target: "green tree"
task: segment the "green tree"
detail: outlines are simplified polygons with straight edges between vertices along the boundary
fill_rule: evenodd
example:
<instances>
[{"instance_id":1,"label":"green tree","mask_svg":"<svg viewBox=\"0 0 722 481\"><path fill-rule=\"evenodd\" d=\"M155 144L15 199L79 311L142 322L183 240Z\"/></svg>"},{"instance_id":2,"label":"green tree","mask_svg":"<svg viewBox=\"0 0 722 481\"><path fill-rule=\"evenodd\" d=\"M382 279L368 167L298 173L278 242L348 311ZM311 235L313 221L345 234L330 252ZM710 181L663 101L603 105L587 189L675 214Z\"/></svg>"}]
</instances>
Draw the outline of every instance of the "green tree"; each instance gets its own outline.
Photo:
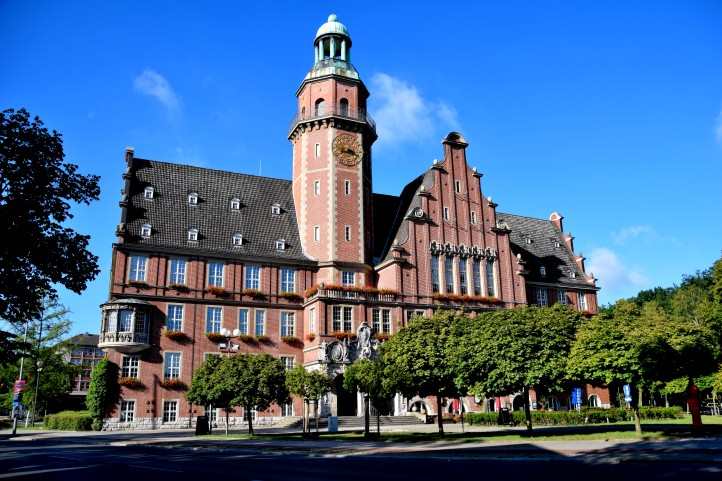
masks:
<instances>
[{"instance_id":1,"label":"green tree","mask_svg":"<svg viewBox=\"0 0 722 481\"><path fill-rule=\"evenodd\" d=\"M31 122L29 113L24 109L16 111L10 109L0 112L0 223L3 227L3 235L0 239L0 317L12 323L18 323L37 318L42 310L44 297L57 298L56 285L61 285L73 292L80 293L86 288L87 283L98 275L97 257L88 250L89 236L79 234L63 224L72 217L70 209L72 203L88 203L99 198L98 176L79 174L77 165L65 162L61 134L47 130L36 116Z\"/></svg>"},{"instance_id":2,"label":"green tree","mask_svg":"<svg viewBox=\"0 0 722 481\"><path fill-rule=\"evenodd\" d=\"M307 371L302 365L298 365L286 372L286 385L290 394L298 396L302 399L304 408L303 415L303 430L304 434L310 432L309 413L309 405L313 402L316 431L318 431L318 402L321 397L331 389L331 381L326 373L319 371Z\"/></svg>"},{"instance_id":3,"label":"green tree","mask_svg":"<svg viewBox=\"0 0 722 481\"><path fill-rule=\"evenodd\" d=\"M285 369L281 361L267 354L242 354L223 359L221 366L220 381L224 388L235 392L230 405L243 407L248 421L248 432L252 435L253 429L251 413L253 409L260 410L265 410L274 402L280 405L288 402L289 395L286 385Z\"/></svg>"},{"instance_id":4,"label":"green tree","mask_svg":"<svg viewBox=\"0 0 722 481\"><path fill-rule=\"evenodd\" d=\"M455 382L455 370L451 364L450 347L454 316L452 311L438 311L430 318L417 317L382 345L382 352L385 382L409 398L415 395L423 396L436 396L438 429L440 434L444 434L442 414L443 397L456 397L461 393Z\"/></svg>"},{"instance_id":5,"label":"green tree","mask_svg":"<svg viewBox=\"0 0 722 481\"><path fill-rule=\"evenodd\" d=\"M384 370L383 361L380 357L374 360L366 359L361 359L346 368L344 375L344 388L350 391L359 391L363 393L364 405L364 436L369 438L370 410L370 404L372 403L377 407L388 399L394 393L394 389L388 382L384 384ZM377 434L380 435L380 412L377 408Z\"/></svg>"},{"instance_id":6,"label":"green tree","mask_svg":"<svg viewBox=\"0 0 722 481\"><path fill-rule=\"evenodd\" d=\"M232 403L235 393L230 384L224 381L225 369L228 363L224 363L225 358L219 356L210 356L194 371L190 387L186 395L187 400L194 404L200 405L207 409L215 406L224 409L226 419L225 426L225 434L228 435L229 423L229 412L232 407Z\"/></svg>"},{"instance_id":7,"label":"green tree","mask_svg":"<svg viewBox=\"0 0 722 481\"><path fill-rule=\"evenodd\" d=\"M117 402L120 392L120 387L118 383L119 367L107 359L102 359L95 367L91 374L91 378L85 402L87 408L93 420L93 430L102 430L103 420Z\"/></svg>"},{"instance_id":8,"label":"green tree","mask_svg":"<svg viewBox=\"0 0 722 481\"><path fill-rule=\"evenodd\" d=\"M468 386L470 391L478 395L489 396L507 393L522 392L527 430L533 430L529 400L529 392L532 387L539 393L546 391L552 393L561 392L565 386L567 358L574 340L577 327L582 321L579 313L560 304L553 307L527 307L483 313L473 320L458 320L456 334L454 365L457 369L457 383L459 387Z\"/></svg>"}]
</instances>

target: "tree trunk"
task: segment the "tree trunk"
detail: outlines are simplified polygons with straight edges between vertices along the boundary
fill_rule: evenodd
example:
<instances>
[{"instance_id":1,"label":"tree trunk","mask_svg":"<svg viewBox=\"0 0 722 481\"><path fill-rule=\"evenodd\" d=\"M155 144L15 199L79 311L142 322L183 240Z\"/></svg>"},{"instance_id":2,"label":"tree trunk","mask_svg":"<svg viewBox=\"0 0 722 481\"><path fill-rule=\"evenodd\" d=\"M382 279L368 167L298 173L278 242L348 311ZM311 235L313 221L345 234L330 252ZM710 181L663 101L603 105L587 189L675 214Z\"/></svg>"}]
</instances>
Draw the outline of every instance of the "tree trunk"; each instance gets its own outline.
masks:
<instances>
[{"instance_id":1,"label":"tree trunk","mask_svg":"<svg viewBox=\"0 0 722 481\"><path fill-rule=\"evenodd\" d=\"M443 435L444 433L443 421L442 416L442 400L441 396L437 393L437 418L439 434Z\"/></svg>"},{"instance_id":2,"label":"tree trunk","mask_svg":"<svg viewBox=\"0 0 722 481\"><path fill-rule=\"evenodd\" d=\"M380 433L380 411L377 410L376 420L377 428L377 434L379 440L381 438Z\"/></svg>"},{"instance_id":3,"label":"tree trunk","mask_svg":"<svg viewBox=\"0 0 722 481\"><path fill-rule=\"evenodd\" d=\"M687 392L688 390L688 404L692 417L692 421L693 429L699 429L702 427L701 410L700 412L699 390L691 378L689 381Z\"/></svg>"},{"instance_id":4,"label":"tree trunk","mask_svg":"<svg viewBox=\"0 0 722 481\"><path fill-rule=\"evenodd\" d=\"M309 400L306 398L304 398L303 403L303 418L302 422L303 426L303 434L305 435L310 431L309 426L308 418L309 412Z\"/></svg>"},{"instance_id":5,"label":"tree trunk","mask_svg":"<svg viewBox=\"0 0 722 481\"><path fill-rule=\"evenodd\" d=\"M524 396L523 403L523 407L525 415L527 432L531 433L533 428L532 423L532 419L530 407L529 396L529 387L524 387L522 395Z\"/></svg>"},{"instance_id":6,"label":"tree trunk","mask_svg":"<svg viewBox=\"0 0 722 481\"><path fill-rule=\"evenodd\" d=\"M245 408L245 410L248 422L248 432L251 436L254 434L252 422L252 412L251 408Z\"/></svg>"},{"instance_id":7,"label":"tree trunk","mask_svg":"<svg viewBox=\"0 0 722 481\"><path fill-rule=\"evenodd\" d=\"M669 408L669 405L668 394L665 393L665 407L668 408Z\"/></svg>"},{"instance_id":8,"label":"tree trunk","mask_svg":"<svg viewBox=\"0 0 722 481\"><path fill-rule=\"evenodd\" d=\"M643 389L644 388L640 387L638 389L638 402L637 404L640 409L643 405Z\"/></svg>"},{"instance_id":9,"label":"tree trunk","mask_svg":"<svg viewBox=\"0 0 722 481\"><path fill-rule=\"evenodd\" d=\"M225 430L225 435L228 436L229 432L229 409L230 408L226 407L225 412L226 421Z\"/></svg>"},{"instance_id":10,"label":"tree trunk","mask_svg":"<svg viewBox=\"0 0 722 481\"><path fill-rule=\"evenodd\" d=\"M631 389L633 399L632 400L631 405L635 427L635 432L638 436L642 436L642 432L640 411L640 407L641 403L640 403L639 399L634 400L634 393L635 393L634 389ZM637 390L637 397L642 393L641 388Z\"/></svg>"},{"instance_id":11,"label":"tree trunk","mask_svg":"<svg viewBox=\"0 0 722 481\"><path fill-rule=\"evenodd\" d=\"M370 434L370 407L369 396L366 394L363 395L364 405L364 438L368 438Z\"/></svg>"},{"instance_id":12,"label":"tree trunk","mask_svg":"<svg viewBox=\"0 0 722 481\"><path fill-rule=\"evenodd\" d=\"M319 430L319 417L318 404L319 400L317 398L314 402L314 409L315 425L316 433L318 436Z\"/></svg>"},{"instance_id":13,"label":"tree trunk","mask_svg":"<svg viewBox=\"0 0 722 481\"><path fill-rule=\"evenodd\" d=\"M464 418L464 407L462 398L460 396L459 400L460 412L462 428L462 433L466 432L465 431Z\"/></svg>"}]
</instances>

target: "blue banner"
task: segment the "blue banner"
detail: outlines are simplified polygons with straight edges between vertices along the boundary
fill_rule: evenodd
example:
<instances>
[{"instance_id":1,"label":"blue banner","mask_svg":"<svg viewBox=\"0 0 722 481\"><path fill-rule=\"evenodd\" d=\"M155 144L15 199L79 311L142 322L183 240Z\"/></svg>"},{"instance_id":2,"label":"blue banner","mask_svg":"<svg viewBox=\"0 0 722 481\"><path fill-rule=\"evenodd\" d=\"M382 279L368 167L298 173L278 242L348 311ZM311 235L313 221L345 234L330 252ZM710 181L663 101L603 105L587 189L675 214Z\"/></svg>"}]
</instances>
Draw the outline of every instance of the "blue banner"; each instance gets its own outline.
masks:
<instances>
[{"instance_id":1,"label":"blue banner","mask_svg":"<svg viewBox=\"0 0 722 481\"><path fill-rule=\"evenodd\" d=\"M572 405L577 407L581 405L582 403L582 389L580 388L573 388L571 394Z\"/></svg>"},{"instance_id":2,"label":"blue banner","mask_svg":"<svg viewBox=\"0 0 722 481\"><path fill-rule=\"evenodd\" d=\"M624 398L625 402L631 403L632 401L631 386L628 384L624 384L623 386Z\"/></svg>"}]
</instances>

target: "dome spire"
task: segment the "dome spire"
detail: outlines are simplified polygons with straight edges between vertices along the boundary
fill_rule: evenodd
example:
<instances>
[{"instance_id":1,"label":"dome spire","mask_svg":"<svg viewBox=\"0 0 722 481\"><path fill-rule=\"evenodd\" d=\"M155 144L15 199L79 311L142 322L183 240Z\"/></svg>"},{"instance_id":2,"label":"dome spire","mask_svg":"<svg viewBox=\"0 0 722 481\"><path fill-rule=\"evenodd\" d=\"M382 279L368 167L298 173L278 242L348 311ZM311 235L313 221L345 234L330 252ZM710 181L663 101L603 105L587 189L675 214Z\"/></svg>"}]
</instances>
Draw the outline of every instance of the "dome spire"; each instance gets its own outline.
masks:
<instances>
[{"instance_id":1,"label":"dome spire","mask_svg":"<svg viewBox=\"0 0 722 481\"><path fill-rule=\"evenodd\" d=\"M336 14L331 13L325 23L321 25L317 31L314 41L315 64L325 61L339 60L343 62L350 62L350 55L351 39L347 27L337 19Z\"/></svg>"}]
</instances>

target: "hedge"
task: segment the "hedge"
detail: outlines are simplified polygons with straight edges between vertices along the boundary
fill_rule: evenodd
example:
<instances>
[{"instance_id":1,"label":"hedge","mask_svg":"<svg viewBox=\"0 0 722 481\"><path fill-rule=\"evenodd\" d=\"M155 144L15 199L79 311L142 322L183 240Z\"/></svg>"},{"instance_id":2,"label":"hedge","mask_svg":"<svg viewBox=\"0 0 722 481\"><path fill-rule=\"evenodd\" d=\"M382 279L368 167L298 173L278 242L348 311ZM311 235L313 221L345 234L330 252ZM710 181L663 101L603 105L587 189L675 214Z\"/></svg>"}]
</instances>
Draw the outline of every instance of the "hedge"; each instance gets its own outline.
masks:
<instances>
[{"instance_id":1,"label":"hedge","mask_svg":"<svg viewBox=\"0 0 722 481\"><path fill-rule=\"evenodd\" d=\"M49 429L75 431L88 431L92 429L92 417L88 411L63 411L58 413L45 416L45 427Z\"/></svg>"},{"instance_id":2,"label":"hedge","mask_svg":"<svg viewBox=\"0 0 722 481\"><path fill-rule=\"evenodd\" d=\"M597 408L584 408L579 411L532 411L532 424L537 425L544 425L548 426L561 425L592 424L631 421L633 417L632 411L621 408L611 408L607 409ZM682 417L684 411L679 407L662 408L658 407L644 407L640 409L640 419L673 419ZM484 425L497 425L499 413L495 412L489 413L466 413L465 419L469 424ZM523 424L525 420L524 411L513 411L511 416L515 424Z\"/></svg>"}]
</instances>

